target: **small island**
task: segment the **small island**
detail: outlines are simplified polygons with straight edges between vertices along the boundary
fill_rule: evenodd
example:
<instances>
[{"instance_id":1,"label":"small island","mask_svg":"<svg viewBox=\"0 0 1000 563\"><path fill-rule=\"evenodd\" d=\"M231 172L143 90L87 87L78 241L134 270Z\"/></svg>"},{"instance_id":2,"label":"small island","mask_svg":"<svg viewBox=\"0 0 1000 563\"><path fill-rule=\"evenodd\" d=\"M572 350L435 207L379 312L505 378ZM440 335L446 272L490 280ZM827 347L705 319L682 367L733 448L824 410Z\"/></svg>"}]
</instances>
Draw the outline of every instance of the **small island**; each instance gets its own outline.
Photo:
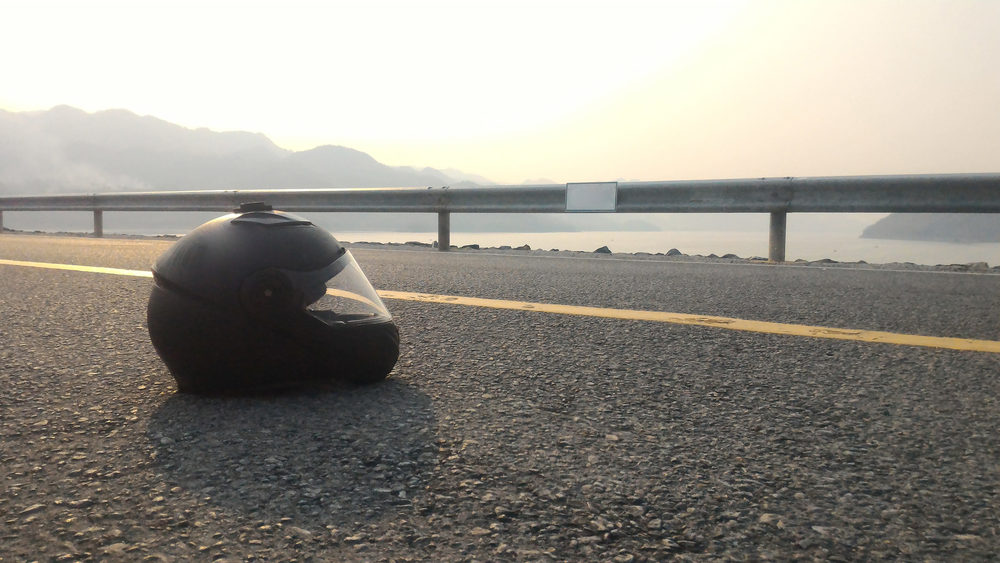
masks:
<instances>
[{"instance_id":1,"label":"small island","mask_svg":"<svg viewBox=\"0 0 1000 563\"><path fill-rule=\"evenodd\" d=\"M1000 214L980 214L892 213L864 229L860 238L926 241L958 243L1000 243Z\"/></svg>"}]
</instances>

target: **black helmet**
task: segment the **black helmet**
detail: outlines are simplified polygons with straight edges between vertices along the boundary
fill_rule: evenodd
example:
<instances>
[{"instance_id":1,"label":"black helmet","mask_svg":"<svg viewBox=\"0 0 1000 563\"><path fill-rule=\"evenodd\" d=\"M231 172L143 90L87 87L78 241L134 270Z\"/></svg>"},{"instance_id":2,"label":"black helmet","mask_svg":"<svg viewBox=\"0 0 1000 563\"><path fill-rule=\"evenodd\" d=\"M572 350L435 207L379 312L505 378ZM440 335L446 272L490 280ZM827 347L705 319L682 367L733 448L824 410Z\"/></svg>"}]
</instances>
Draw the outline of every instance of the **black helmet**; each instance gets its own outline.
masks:
<instances>
[{"instance_id":1,"label":"black helmet","mask_svg":"<svg viewBox=\"0 0 1000 563\"><path fill-rule=\"evenodd\" d=\"M380 381L387 376L398 358L399 334L389 313L351 254L331 234L300 217L260 204L244 204L236 211L203 224L170 247L153 265L154 284L148 305L147 319L151 342L172 373L181 392L231 392L286 387L314 381L344 380L362 383Z\"/></svg>"}]
</instances>

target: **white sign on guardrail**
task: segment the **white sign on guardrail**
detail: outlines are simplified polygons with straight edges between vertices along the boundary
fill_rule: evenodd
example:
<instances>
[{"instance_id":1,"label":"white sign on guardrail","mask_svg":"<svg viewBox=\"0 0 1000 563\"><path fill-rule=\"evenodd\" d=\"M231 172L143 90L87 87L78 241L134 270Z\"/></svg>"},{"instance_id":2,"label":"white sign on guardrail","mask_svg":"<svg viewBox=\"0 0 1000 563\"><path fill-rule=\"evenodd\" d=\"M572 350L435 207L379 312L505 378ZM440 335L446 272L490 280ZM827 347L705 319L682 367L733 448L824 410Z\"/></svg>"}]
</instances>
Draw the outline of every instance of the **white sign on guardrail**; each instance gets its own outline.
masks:
<instances>
[{"instance_id":1,"label":"white sign on guardrail","mask_svg":"<svg viewBox=\"0 0 1000 563\"><path fill-rule=\"evenodd\" d=\"M566 212L612 212L616 211L617 195L617 182L604 182L602 183L567 183L566 200Z\"/></svg>"}]
</instances>

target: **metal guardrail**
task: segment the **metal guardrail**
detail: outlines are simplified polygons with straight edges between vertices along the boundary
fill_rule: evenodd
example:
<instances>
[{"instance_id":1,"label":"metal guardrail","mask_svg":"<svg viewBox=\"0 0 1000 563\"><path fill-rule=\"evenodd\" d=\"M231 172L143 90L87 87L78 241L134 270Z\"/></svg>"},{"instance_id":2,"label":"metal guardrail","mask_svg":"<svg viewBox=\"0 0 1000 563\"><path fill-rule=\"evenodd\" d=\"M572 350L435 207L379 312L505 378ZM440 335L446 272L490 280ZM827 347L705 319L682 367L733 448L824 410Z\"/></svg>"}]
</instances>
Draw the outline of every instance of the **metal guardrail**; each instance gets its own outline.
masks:
<instances>
[{"instance_id":1,"label":"metal guardrail","mask_svg":"<svg viewBox=\"0 0 1000 563\"><path fill-rule=\"evenodd\" d=\"M437 212L439 250L450 248L450 213L551 213L580 212L653 213L770 213L769 260L784 262L787 212L816 212L1000 213L1000 174L947 174L933 175L862 176L638 182L612 182L514 186L506 185L465 188L398 188L286 190L220 190L105 193L82 195L16 196L0 197L0 228L4 211L42 211L77 210L94 212L94 235L103 235L103 211L227 211L249 201L264 201L284 210L302 212Z\"/></svg>"}]
</instances>

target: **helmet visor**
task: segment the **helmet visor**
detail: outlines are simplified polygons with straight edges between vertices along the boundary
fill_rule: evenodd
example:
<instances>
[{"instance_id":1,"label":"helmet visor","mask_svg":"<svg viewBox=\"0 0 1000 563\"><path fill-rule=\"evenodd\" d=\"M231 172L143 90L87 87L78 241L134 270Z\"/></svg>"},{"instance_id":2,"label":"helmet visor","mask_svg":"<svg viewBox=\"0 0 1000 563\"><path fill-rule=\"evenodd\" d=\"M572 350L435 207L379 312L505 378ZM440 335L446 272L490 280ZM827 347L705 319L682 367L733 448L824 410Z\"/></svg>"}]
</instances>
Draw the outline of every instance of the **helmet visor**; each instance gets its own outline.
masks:
<instances>
[{"instance_id":1,"label":"helmet visor","mask_svg":"<svg viewBox=\"0 0 1000 563\"><path fill-rule=\"evenodd\" d=\"M329 325L390 321L391 316L385 306L349 251L345 251L343 255L322 271L322 275L312 278L311 282L303 285L304 305L307 313Z\"/></svg>"}]
</instances>

